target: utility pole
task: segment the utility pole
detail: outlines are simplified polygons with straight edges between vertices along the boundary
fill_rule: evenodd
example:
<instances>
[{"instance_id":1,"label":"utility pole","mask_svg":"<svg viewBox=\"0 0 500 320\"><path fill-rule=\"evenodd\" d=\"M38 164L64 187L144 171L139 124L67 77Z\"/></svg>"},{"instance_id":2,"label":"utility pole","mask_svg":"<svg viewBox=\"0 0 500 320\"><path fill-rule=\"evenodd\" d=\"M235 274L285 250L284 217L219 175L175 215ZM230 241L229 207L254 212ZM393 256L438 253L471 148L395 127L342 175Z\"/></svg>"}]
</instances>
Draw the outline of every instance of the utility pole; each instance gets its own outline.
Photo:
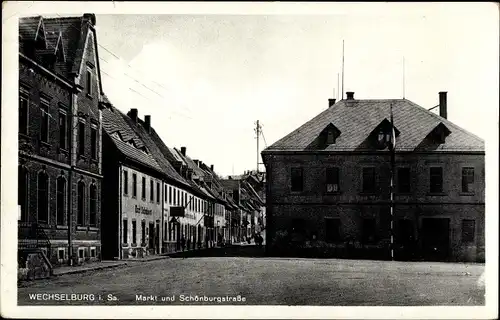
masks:
<instances>
[{"instance_id":1,"label":"utility pole","mask_svg":"<svg viewBox=\"0 0 500 320\"><path fill-rule=\"evenodd\" d=\"M390 214L391 218L390 223L390 232L391 240L390 247L391 260L394 260L394 205L395 207L394 198L394 181L395 161L395 157L396 137L394 125L393 114L393 106L391 102L390 109L391 131L391 140L389 144L391 170L390 168Z\"/></svg>"},{"instance_id":2,"label":"utility pole","mask_svg":"<svg viewBox=\"0 0 500 320\"><path fill-rule=\"evenodd\" d=\"M258 119L256 122L256 129L255 129L257 137L256 136L257 142L257 161L256 166L257 164L256 171L258 174L259 172L259 161L260 157L259 152L259 138L261 130L261 127Z\"/></svg>"}]
</instances>

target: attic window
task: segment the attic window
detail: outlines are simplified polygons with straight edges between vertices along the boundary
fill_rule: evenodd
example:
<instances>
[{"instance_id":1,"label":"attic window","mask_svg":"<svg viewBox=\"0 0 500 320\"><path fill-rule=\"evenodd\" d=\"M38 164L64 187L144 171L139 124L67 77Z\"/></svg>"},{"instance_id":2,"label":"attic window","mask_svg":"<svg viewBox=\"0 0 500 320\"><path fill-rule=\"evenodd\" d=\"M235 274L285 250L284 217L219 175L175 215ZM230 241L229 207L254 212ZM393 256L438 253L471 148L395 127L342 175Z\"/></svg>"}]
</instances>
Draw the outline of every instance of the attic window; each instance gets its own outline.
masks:
<instances>
[{"instance_id":1,"label":"attic window","mask_svg":"<svg viewBox=\"0 0 500 320\"><path fill-rule=\"evenodd\" d=\"M330 122L323 130L320 134L319 139L320 137L320 145L323 146L331 145L336 143L336 139L340 136L341 131L337 128L331 123Z\"/></svg>"},{"instance_id":2,"label":"attic window","mask_svg":"<svg viewBox=\"0 0 500 320\"><path fill-rule=\"evenodd\" d=\"M431 132L430 134L430 138L436 143L441 144L445 143L445 140L448 135L452 133L451 132L441 121Z\"/></svg>"},{"instance_id":3,"label":"attic window","mask_svg":"<svg viewBox=\"0 0 500 320\"><path fill-rule=\"evenodd\" d=\"M375 127L371 134L372 140L374 144L379 149L384 149L390 146L392 142L393 138L392 133L392 126L391 122L386 119L384 119L379 125ZM398 137L400 133L396 126L395 128L394 126L395 136Z\"/></svg>"}]
</instances>

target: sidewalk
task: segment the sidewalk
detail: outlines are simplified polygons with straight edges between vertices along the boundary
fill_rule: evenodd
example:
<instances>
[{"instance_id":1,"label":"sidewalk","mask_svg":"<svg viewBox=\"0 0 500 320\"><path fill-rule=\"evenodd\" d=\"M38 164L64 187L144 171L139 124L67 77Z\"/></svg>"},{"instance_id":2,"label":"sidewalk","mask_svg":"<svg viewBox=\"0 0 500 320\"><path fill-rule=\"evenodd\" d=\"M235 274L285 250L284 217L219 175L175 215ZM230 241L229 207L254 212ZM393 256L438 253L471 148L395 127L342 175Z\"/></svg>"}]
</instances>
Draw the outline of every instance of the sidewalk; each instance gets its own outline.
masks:
<instances>
[{"instance_id":1,"label":"sidewalk","mask_svg":"<svg viewBox=\"0 0 500 320\"><path fill-rule=\"evenodd\" d=\"M58 267L53 269L53 276L59 276L67 274L83 273L84 272L103 269L123 266L127 265L127 261L108 261L104 260L104 261L86 264L87 265L75 266L70 266Z\"/></svg>"}]
</instances>

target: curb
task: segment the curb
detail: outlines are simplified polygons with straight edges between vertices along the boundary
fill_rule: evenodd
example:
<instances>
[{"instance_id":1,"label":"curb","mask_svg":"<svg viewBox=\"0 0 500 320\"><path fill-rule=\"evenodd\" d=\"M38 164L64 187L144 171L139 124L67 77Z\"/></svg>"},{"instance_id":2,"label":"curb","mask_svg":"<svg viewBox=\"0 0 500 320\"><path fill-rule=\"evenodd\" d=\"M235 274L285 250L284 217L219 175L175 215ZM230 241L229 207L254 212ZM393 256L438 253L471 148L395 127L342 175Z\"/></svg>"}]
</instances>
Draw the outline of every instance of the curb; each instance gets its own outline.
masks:
<instances>
[{"instance_id":1,"label":"curb","mask_svg":"<svg viewBox=\"0 0 500 320\"><path fill-rule=\"evenodd\" d=\"M84 269L76 270L70 270L66 272L57 274L53 272L53 276L57 277L69 274L74 274L83 273L91 271L103 270L104 269L115 268L125 266L127 265L127 262L124 263L112 265L100 266L93 268Z\"/></svg>"}]
</instances>

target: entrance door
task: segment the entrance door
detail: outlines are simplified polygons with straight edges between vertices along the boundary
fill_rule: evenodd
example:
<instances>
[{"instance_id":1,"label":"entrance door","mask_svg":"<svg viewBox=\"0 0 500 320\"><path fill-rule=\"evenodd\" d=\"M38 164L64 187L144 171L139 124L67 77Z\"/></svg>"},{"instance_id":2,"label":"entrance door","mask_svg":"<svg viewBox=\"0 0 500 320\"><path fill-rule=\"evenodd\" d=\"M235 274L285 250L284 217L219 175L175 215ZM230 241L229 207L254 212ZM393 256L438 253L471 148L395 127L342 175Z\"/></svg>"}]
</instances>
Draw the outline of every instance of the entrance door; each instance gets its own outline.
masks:
<instances>
[{"instance_id":1,"label":"entrance door","mask_svg":"<svg viewBox=\"0 0 500 320\"><path fill-rule=\"evenodd\" d=\"M155 237L155 233L154 224L153 222L149 222L149 249L154 251L155 245L155 240L154 242Z\"/></svg>"},{"instance_id":2,"label":"entrance door","mask_svg":"<svg viewBox=\"0 0 500 320\"><path fill-rule=\"evenodd\" d=\"M422 249L424 257L427 260L439 261L446 260L449 255L449 241L450 237L449 222L449 218L424 218L422 221L421 237L422 241Z\"/></svg>"},{"instance_id":3,"label":"entrance door","mask_svg":"<svg viewBox=\"0 0 500 320\"><path fill-rule=\"evenodd\" d=\"M415 244L414 229L413 222L408 219L402 219L398 221L398 230L396 239L396 258L402 260L410 260L414 258L415 252Z\"/></svg>"}]
</instances>

